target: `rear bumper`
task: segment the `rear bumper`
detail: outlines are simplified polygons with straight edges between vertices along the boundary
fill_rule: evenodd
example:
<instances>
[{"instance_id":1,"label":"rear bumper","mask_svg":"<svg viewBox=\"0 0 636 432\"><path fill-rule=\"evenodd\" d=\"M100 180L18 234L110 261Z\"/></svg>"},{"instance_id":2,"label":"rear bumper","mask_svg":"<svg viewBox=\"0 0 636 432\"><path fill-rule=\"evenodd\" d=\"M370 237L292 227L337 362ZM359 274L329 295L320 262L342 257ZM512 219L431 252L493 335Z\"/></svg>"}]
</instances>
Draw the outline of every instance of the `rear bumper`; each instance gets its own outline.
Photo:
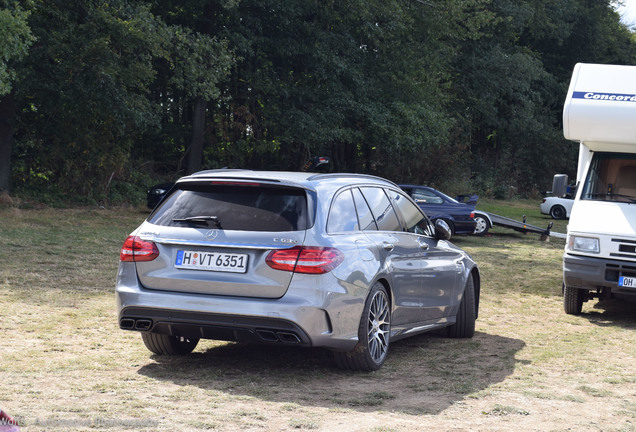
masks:
<instances>
[{"instance_id":1,"label":"rear bumper","mask_svg":"<svg viewBox=\"0 0 636 432\"><path fill-rule=\"evenodd\" d=\"M133 307L128 307L120 311L119 324L121 329L126 330L146 331L190 338L223 340L250 343L284 344L302 346L312 346L310 336L301 328L292 322L281 319L217 314L213 313L189 312L177 310Z\"/></svg>"},{"instance_id":2,"label":"rear bumper","mask_svg":"<svg viewBox=\"0 0 636 432\"><path fill-rule=\"evenodd\" d=\"M283 297L276 299L265 299L249 297L214 296L210 295L146 289L140 285L133 265L122 264L119 270L116 288L116 296L119 315L118 320L121 329L128 330L159 333L194 338L277 344L290 344L309 347L321 347L344 351L351 351L358 342L358 328L366 294L352 295L342 288L339 292L328 292L320 287L304 284L301 278L297 287L291 286ZM358 316L357 320L344 318Z\"/></svg>"},{"instance_id":3,"label":"rear bumper","mask_svg":"<svg viewBox=\"0 0 636 432\"><path fill-rule=\"evenodd\" d=\"M636 298L636 288L618 287L618 281L620 276L625 276L636 277L636 263L618 260L571 255L565 252L563 262L563 271L564 283L567 287L588 290L607 290L616 295Z\"/></svg>"}]
</instances>

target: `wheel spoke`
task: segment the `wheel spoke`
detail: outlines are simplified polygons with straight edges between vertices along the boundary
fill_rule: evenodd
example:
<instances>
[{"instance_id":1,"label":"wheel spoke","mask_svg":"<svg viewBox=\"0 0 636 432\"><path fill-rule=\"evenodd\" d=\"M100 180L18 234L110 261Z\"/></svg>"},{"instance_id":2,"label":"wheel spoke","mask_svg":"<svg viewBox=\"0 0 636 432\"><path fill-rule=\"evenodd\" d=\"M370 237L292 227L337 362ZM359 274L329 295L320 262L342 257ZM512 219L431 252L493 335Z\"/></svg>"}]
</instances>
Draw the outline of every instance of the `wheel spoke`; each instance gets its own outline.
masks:
<instances>
[{"instance_id":1,"label":"wheel spoke","mask_svg":"<svg viewBox=\"0 0 636 432\"><path fill-rule=\"evenodd\" d=\"M373 297L370 307L368 325L368 342L370 355L374 360L379 362L386 355L388 348L389 340L388 340L390 328L388 301L383 293L379 292Z\"/></svg>"}]
</instances>

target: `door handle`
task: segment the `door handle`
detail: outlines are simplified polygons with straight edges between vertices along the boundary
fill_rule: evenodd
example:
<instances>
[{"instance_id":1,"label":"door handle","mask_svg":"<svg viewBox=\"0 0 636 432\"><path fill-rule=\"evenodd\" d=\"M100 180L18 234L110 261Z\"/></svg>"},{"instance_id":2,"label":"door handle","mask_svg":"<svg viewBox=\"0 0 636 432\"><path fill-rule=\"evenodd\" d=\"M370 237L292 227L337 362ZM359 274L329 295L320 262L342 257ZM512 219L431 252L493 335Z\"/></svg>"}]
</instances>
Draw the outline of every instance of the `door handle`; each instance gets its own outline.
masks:
<instances>
[{"instance_id":1,"label":"door handle","mask_svg":"<svg viewBox=\"0 0 636 432\"><path fill-rule=\"evenodd\" d=\"M429 244L424 242L425 243L419 243L419 248L423 250L428 250L429 248Z\"/></svg>"},{"instance_id":2,"label":"door handle","mask_svg":"<svg viewBox=\"0 0 636 432\"><path fill-rule=\"evenodd\" d=\"M384 242L383 241L383 246L382 244L383 249L390 251L394 249L394 245L392 243Z\"/></svg>"}]
</instances>

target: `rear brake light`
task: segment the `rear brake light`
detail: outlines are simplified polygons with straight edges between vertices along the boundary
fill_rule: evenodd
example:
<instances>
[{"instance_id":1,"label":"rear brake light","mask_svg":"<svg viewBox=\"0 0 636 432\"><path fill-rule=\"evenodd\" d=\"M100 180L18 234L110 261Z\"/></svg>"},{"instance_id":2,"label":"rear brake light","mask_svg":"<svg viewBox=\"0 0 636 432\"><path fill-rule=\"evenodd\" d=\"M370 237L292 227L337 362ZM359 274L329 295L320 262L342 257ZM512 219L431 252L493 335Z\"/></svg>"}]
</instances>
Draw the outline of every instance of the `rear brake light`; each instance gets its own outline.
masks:
<instances>
[{"instance_id":1,"label":"rear brake light","mask_svg":"<svg viewBox=\"0 0 636 432\"><path fill-rule=\"evenodd\" d=\"M319 274L327 273L337 267L344 260L344 254L337 249L326 247L309 247L297 246L289 249L274 250L269 253L266 259L267 264L274 269L298 273Z\"/></svg>"},{"instance_id":2,"label":"rear brake light","mask_svg":"<svg viewBox=\"0 0 636 432\"><path fill-rule=\"evenodd\" d=\"M130 236L125 240L120 253L120 261L131 262L151 261L160 255L155 242L144 240L137 236Z\"/></svg>"},{"instance_id":3,"label":"rear brake light","mask_svg":"<svg viewBox=\"0 0 636 432\"><path fill-rule=\"evenodd\" d=\"M252 182L229 181L228 181L212 181L211 184L214 185L236 186L258 186L262 185L260 183Z\"/></svg>"},{"instance_id":4,"label":"rear brake light","mask_svg":"<svg viewBox=\"0 0 636 432\"><path fill-rule=\"evenodd\" d=\"M473 218L473 220L475 216L474 212L471 212L470 214L470 218Z\"/></svg>"}]
</instances>

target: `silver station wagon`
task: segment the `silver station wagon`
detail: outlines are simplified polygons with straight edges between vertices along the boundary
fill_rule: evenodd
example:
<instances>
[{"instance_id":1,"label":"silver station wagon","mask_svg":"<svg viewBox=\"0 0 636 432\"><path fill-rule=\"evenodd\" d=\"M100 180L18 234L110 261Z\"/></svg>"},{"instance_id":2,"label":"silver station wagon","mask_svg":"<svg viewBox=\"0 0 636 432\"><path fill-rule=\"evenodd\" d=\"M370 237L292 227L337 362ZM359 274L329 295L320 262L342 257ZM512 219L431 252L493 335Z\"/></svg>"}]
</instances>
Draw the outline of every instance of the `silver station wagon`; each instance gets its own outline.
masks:
<instances>
[{"instance_id":1,"label":"silver station wagon","mask_svg":"<svg viewBox=\"0 0 636 432\"><path fill-rule=\"evenodd\" d=\"M353 174L322 174L236 170L202 171L180 179L148 218L126 240L121 250L116 289L120 329L141 332L142 340L151 352L164 355L190 353L201 338L242 342L319 347L333 350L338 367L355 370L378 370L385 361L392 341L442 327L450 337L472 338L479 306L480 278L477 266L468 254L451 244L449 228L440 220L434 226L416 204L395 183L373 176Z\"/></svg>"}]
</instances>

